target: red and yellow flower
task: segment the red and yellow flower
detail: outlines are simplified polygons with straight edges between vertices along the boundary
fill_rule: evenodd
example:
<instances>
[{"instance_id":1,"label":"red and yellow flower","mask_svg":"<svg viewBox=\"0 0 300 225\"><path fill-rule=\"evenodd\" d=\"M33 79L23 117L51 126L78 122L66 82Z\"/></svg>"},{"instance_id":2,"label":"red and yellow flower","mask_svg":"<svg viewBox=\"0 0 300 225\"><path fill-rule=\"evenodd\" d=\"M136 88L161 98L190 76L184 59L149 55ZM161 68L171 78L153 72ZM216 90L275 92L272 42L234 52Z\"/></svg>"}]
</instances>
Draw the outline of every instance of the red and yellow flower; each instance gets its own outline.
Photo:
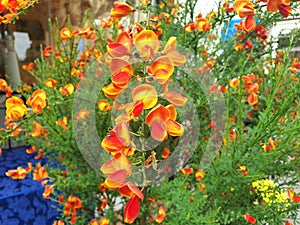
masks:
<instances>
[{"instance_id":1,"label":"red and yellow flower","mask_svg":"<svg viewBox=\"0 0 300 225\"><path fill-rule=\"evenodd\" d=\"M248 223L252 224L256 224L256 219L252 216L250 216L247 212L244 216L244 218Z\"/></svg>"},{"instance_id":2,"label":"red and yellow flower","mask_svg":"<svg viewBox=\"0 0 300 225\"><path fill-rule=\"evenodd\" d=\"M154 31L145 29L135 35L133 42L136 48L139 52L141 57L146 61L150 59L153 60L155 55L159 49L160 47L160 43L157 35Z\"/></svg>"},{"instance_id":3,"label":"red and yellow flower","mask_svg":"<svg viewBox=\"0 0 300 225\"><path fill-rule=\"evenodd\" d=\"M104 183L107 188L111 190L113 190L118 188L125 184L127 178L131 175L132 171L130 162L126 156L121 153L116 153L111 160L103 164L103 165L100 169L102 173L109 177L104 181Z\"/></svg>"},{"instance_id":4,"label":"red and yellow flower","mask_svg":"<svg viewBox=\"0 0 300 225\"><path fill-rule=\"evenodd\" d=\"M14 179L23 179L25 178L27 174L27 170L23 168L20 166L18 167L16 168L18 169L9 170L5 173L7 177L8 176L9 176L13 178Z\"/></svg>"},{"instance_id":5,"label":"red and yellow flower","mask_svg":"<svg viewBox=\"0 0 300 225\"><path fill-rule=\"evenodd\" d=\"M161 206L160 206L158 211L158 215L156 216L155 221L158 223L162 223L164 221L166 214L165 209Z\"/></svg>"},{"instance_id":6,"label":"red and yellow flower","mask_svg":"<svg viewBox=\"0 0 300 225\"><path fill-rule=\"evenodd\" d=\"M33 108L33 112L38 113L42 112L42 109L46 107L46 92L44 90L40 89L35 91L34 91L31 97L27 99L26 103L32 107Z\"/></svg>"},{"instance_id":7,"label":"red and yellow flower","mask_svg":"<svg viewBox=\"0 0 300 225\"><path fill-rule=\"evenodd\" d=\"M147 114L145 123L151 128L151 136L156 140L161 142L167 139L168 138L168 134L172 136L180 136L183 134L184 130L183 126L177 122L175 121L177 116L177 112L175 107L172 105L164 106L160 104L158 104Z\"/></svg>"},{"instance_id":8,"label":"red and yellow flower","mask_svg":"<svg viewBox=\"0 0 300 225\"><path fill-rule=\"evenodd\" d=\"M115 2L114 3L114 8L111 9L111 16L117 18L121 18L126 16L130 13L134 11L134 8L126 3L117 1Z\"/></svg>"},{"instance_id":9,"label":"red and yellow flower","mask_svg":"<svg viewBox=\"0 0 300 225\"><path fill-rule=\"evenodd\" d=\"M124 154L125 155L132 155L134 152L135 145L134 144L130 139L130 135L128 127L128 124L124 122L120 122L122 123L118 123L110 133L110 136L103 139L101 145L104 149L106 151L112 154L113 155L120 152Z\"/></svg>"},{"instance_id":10,"label":"red and yellow flower","mask_svg":"<svg viewBox=\"0 0 300 225\"><path fill-rule=\"evenodd\" d=\"M12 96L12 97L6 100L6 115L9 120L14 120L19 119L23 117L27 114L27 108L24 103L22 99L16 96Z\"/></svg>"}]
</instances>

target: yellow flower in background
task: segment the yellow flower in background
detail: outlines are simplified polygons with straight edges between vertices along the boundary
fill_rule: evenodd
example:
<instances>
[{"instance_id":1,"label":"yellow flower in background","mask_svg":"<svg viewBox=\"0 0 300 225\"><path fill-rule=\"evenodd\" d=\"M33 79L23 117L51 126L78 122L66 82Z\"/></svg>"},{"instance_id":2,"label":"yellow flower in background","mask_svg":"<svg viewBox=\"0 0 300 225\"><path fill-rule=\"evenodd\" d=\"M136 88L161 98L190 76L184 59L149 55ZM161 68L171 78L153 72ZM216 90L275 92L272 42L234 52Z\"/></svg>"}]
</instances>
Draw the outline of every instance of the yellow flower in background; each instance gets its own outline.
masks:
<instances>
[{"instance_id":1,"label":"yellow flower in background","mask_svg":"<svg viewBox=\"0 0 300 225\"><path fill-rule=\"evenodd\" d=\"M255 193L262 199L262 203L264 203L269 206L271 206L275 204L277 205L281 205L282 206L278 206L277 210L280 211L284 210L289 204L288 202L288 198L285 190L279 188L278 184L273 182L272 180L266 179L261 179L263 180L259 180L252 182L252 187ZM255 202L257 205L257 200Z\"/></svg>"}]
</instances>

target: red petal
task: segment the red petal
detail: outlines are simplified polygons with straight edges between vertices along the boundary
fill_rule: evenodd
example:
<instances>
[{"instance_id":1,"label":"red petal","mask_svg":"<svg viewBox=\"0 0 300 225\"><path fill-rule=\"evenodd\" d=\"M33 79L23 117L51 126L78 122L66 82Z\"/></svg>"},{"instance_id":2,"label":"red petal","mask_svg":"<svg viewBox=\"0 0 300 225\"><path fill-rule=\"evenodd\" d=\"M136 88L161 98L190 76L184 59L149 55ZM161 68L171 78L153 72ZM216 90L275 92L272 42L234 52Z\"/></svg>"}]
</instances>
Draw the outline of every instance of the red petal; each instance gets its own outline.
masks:
<instances>
[{"instance_id":1,"label":"red petal","mask_svg":"<svg viewBox=\"0 0 300 225\"><path fill-rule=\"evenodd\" d=\"M153 123L152 121L151 130L151 134L152 138L156 140L161 142L167 139L167 134L165 122L160 119L156 119Z\"/></svg>"},{"instance_id":2,"label":"red petal","mask_svg":"<svg viewBox=\"0 0 300 225\"><path fill-rule=\"evenodd\" d=\"M184 130L183 126L179 123L173 120L169 119L166 123L168 135L169 133L172 136L181 136L183 134Z\"/></svg>"},{"instance_id":3,"label":"red petal","mask_svg":"<svg viewBox=\"0 0 300 225\"><path fill-rule=\"evenodd\" d=\"M137 196L142 200L144 199L144 195L143 194L140 190L140 189L135 186L132 182L128 182L123 185L123 186L118 189L119 192L122 196L131 198L132 197Z\"/></svg>"},{"instance_id":4,"label":"red petal","mask_svg":"<svg viewBox=\"0 0 300 225\"><path fill-rule=\"evenodd\" d=\"M158 100L156 89L151 85L149 84L142 84L133 89L132 93L132 97L134 101L135 101L139 100L143 102L144 106L144 109L149 109L153 107L154 107Z\"/></svg>"},{"instance_id":5,"label":"red petal","mask_svg":"<svg viewBox=\"0 0 300 225\"><path fill-rule=\"evenodd\" d=\"M293 196L292 200L295 202L300 203L300 196Z\"/></svg>"},{"instance_id":6,"label":"red petal","mask_svg":"<svg viewBox=\"0 0 300 225\"><path fill-rule=\"evenodd\" d=\"M125 88L130 81L131 77L131 75L130 75L126 72L120 72L118 73L114 75L113 74L112 81L114 84L115 85L120 88Z\"/></svg>"},{"instance_id":7,"label":"red petal","mask_svg":"<svg viewBox=\"0 0 300 225\"><path fill-rule=\"evenodd\" d=\"M245 220L249 223L252 224L256 224L256 219L248 214L247 212L244 216Z\"/></svg>"},{"instance_id":8,"label":"red petal","mask_svg":"<svg viewBox=\"0 0 300 225\"><path fill-rule=\"evenodd\" d=\"M111 56L116 57L121 57L125 55L129 54L128 50L123 44L117 43L111 43L107 45L107 51Z\"/></svg>"},{"instance_id":9,"label":"red petal","mask_svg":"<svg viewBox=\"0 0 300 225\"><path fill-rule=\"evenodd\" d=\"M124 210L124 222L129 224L133 223L138 216L140 212L140 200L138 196L135 196L131 198L127 203Z\"/></svg>"},{"instance_id":10,"label":"red petal","mask_svg":"<svg viewBox=\"0 0 300 225\"><path fill-rule=\"evenodd\" d=\"M118 73L121 72L126 72L130 75L133 75L133 69L131 65L128 61L122 59L116 58L115 58L111 60L110 67L110 71L113 75Z\"/></svg>"},{"instance_id":11,"label":"red petal","mask_svg":"<svg viewBox=\"0 0 300 225\"><path fill-rule=\"evenodd\" d=\"M177 106L181 106L185 105L188 99L186 98L188 97L183 96L179 93L174 91L172 91L164 93L164 97L171 103Z\"/></svg>"},{"instance_id":12,"label":"red petal","mask_svg":"<svg viewBox=\"0 0 300 225\"><path fill-rule=\"evenodd\" d=\"M118 87L112 83L111 83L106 86L102 88L102 92L103 91L105 96L108 98L116 98L123 90L123 89Z\"/></svg>"},{"instance_id":13,"label":"red petal","mask_svg":"<svg viewBox=\"0 0 300 225\"><path fill-rule=\"evenodd\" d=\"M248 16L245 21L244 26L244 28L246 32L250 32L254 30L256 26L256 24L255 20L253 16Z\"/></svg>"},{"instance_id":14,"label":"red petal","mask_svg":"<svg viewBox=\"0 0 300 225\"><path fill-rule=\"evenodd\" d=\"M147 114L146 119L146 124L150 126L151 126L152 122L158 118L162 119L163 121L167 121L170 117L169 111L163 105L159 104L155 107Z\"/></svg>"},{"instance_id":15,"label":"red petal","mask_svg":"<svg viewBox=\"0 0 300 225\"><path fill-rule=\"evenodd\" d=\"M112 174L105 180L105 184L108 189L114 189L118 188L124 184L127 178L127 171L125 170L118 170Z\"/></svg>"},{"instance_id":16,"label":"red petal","mask_svg":"<svg viewBox=\"0 0 300 225\"><path fill-rule=\"evenodd\" d=\"M168 54L167 54L170 59L171 59L174 66L181 66L186 62L186 58L181 54L178 51L174 50L170 50L172 51L168 52Z\"/></svg>"}]
</instances>

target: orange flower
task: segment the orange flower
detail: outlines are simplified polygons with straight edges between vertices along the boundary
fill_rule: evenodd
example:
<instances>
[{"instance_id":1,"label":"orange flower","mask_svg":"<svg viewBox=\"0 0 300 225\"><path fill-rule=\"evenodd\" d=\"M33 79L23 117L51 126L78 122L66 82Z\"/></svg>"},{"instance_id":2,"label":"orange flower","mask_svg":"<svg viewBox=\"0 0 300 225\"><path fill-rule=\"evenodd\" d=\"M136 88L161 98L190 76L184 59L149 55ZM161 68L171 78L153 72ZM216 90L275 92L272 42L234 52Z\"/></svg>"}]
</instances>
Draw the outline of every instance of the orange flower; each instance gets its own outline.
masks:
<instances>
[{"instance_id":1,"label":"orange flower","mask_svg":"<svg viewBox=\"0 0 300 225\"><path fill-rule=\"evenodd\" d=\"M255 93L259 92L259 87L258 83L254 82L256 83L253 83L249 85L245 85L245 86L248 90L249 95L251 93Z\"/></svg>"},{"instance_id":2,"label":"orange flower","mask_svg":"<svg viewBox=\"0 0 300 225\"><path fill-rule=\"evenodd\" d=\"M149 84L143 84L136 87L132 90L132 97L134 101L141 101L143 104L143 109L149 109L155 106L158 100L157 92L153 86Z\"/></svg>"},{"instance_id":3,"label":"orange flower","mask_svg":"<svg viewBox=\"0 0 300 225\"><path fill-rule=\"evenodd\" d=\"M170 153L170 152L169 148L166 148L166 146L163 150L162 158L165 159L169 157Z\"/></svg>"},{"instance_id":4,"label":"orange flower","mask_svg":"<svg viewBox=\"0 0 300 225\"><path fill-rule=\"evenodd\" d=\"M110 222L108 218L101 218L100 222L99 222L95 219L91 220L89 224L90 225L109 225L109 221Z\"/></svg>"},{"instance_id":5,"label":"orange flower","mask_svg":"<svg viewBox=\"0 0 300 225\"><path fill-rule=\"evenodd\" d=\"M253 81L256 77L256 75L252 73L250 74L249 74L246 76L242 76L242 79L245 84L249 84L253 82Z\"/></svg>"},{"instance_id":6,"label":"orange flower","mask_svg":"<svg viewBox=\"0 0 300 225\"><path fill-rule=\"evenodd\" d=\"M197 29L200 31L208 31L210 29L211 25L208 20L207 18L201 18L200 15L203 16L200 14L197 18L197 23L196 21Z\"/></svg>"},{"instance_id":7,"label":"orange flower","mask_svg":"<svg viewBox=\"0 0 300 225\"><path fill-rule=\"evenodd\" d=\"M24 104L23 100L21 98L14 96L12 96L12 97L6 100L6 115L9 120L14 120L22 118L27 112L27 108Z\"/></svg>"},{"instance_id":8,"label":"orange flower","mask_svg":"<svg viewBox=\"0 0 300 225\"><path fill-rule=\"evenodd\" d=\"M177 113L175 107L171 105L169 105L166 107L160 104L159 104L155 107L147 114L146 119L146 124L151 127L151 136L156 140L161 142L168 138L168 134L172 136L180 136L184 133L184 129L182 125L175 121Z\"/></svg>"},{"instance_id":9,"label":"orange flower","mask_svg":"<svg viewBox=\"0 0 300 225\"><path fill-rule=\"evenodd\" d=\"M37 89L39 90L34 91L31 97L27 99L26 103L32 107L34 112L37 113L41 112L42 110L42 109L46 107L46 92L44 90L40 89Z\"/></svg>"},{"instance_id":10,"label":"orange flower","mask_svg":"<svg viewBox=\"0 0 300 225\"><path fill-rule=\"evenodd\" d=\"M121 152L125 154L126 155L132 155L134 150L135 145L134 144L130 139L130 134L128 128L128 124L124 122L119 122L110 133L110 136L103 139L101 145L104 149L105 150L113 155L119 152Z\"/></svg>"},{"instance_id":11,"label":"orange flower","mask_svg":"<svg viewBox=\"0 0 300 225\"><path fill-rule=\"evenodd\" d=\"M63 41L71 38L72 36L72 34L70 30L68 29L70 28L62 28L60 31L60 39Z\"/></svg>"},{"instance_id":12,"label":"orange flower","mask_svg":"<svg viewBox=\"0 0 300 225\"><path fill-rule=\"evenodd\" d=\"M95 39L96 37L96 31L91 27L88 27L84 28L77 32L78 35L83 36L87 39Z\"/></svg>"},{"instance_id":13,"label":"orange flower","mask_svg":"<svg viewBox=\"0 0 300 225\"><path fill-rule=\"evenodd\" d=\"M189 23L185 25L183 29L187 32L191 32L195 30L196 28L197 30L197 23L195 22L191 23Z\"/></svg>"},{"instance_id":14,"label":"orange flower","mask_svg":"<svg viewBox=\"0 0 300 225\"><path fill-rule=\"evenodd\" d=\"M68 125L67 127L68 123L68 119L65 115L62 119L62 120L55 121L57 122L55 123L59 126L63 127L63 130L68 130Z\"/></svg>"},{"instance_id":15,"label":"orange flower","mask_svg":"<svg viewBox=\"0 0 300 225\"><path fill-rule=\"evenodd\" d=\"M9 122L7 125L7 129L11 130L12 131L11 135L14 137L15 137L19 136L22 130L22 129L19 124L13 122Z\"/></svg>"},{"instance_id":16,"label":"orange flower","mask_svg":"<svg viewBox=\"0 0 300 225\"><path fill-rule=\"evenodd\" d=\"M162 84L166 83L169 78L170 78L174 71L174 66L172 60L167 56L160 56L152 62L152 63L148 69L149 74L153 74L157 81L161 84Z\"/></svg>"},{"instance_id":17,"label":"orange flower","mask_svg":"<svg viewBox=\"0 0 300 225\"><path fill-rule=\"evenodd\" d=\"M240 166L240 171L245 175L243 176L247 176L248 173L247 170L246 166Z\"/></svg>"},{"instance_id":18,"label":"orange flower","mask_svg":"<svg viewBox=\"0 0 300 225\"><path fill-rule=\"evenodd\" d=\"M201 13L197 16L196 21L196 22L191 23L187 24L184 26L184 30L187 32L191 32L197 29L199 31L208 31L210 29L211 25L208 20L207 18L203 18Z\"/></svg>"},{"instance_id":19,"label":"orange flower","mask_svg":"<svg viewBox=\"0 0 300 225\"><path fill-rule=\"evenodd\" d=\"M45 137L45 136L48 132L42 125L35 121L33 123L33 131L31 132L31 136L36 138L41 136Z\"/></svg>"},{"instance_id":20,"label":"orange flower","mask_svg":"<svg viewBox=\"0 0 300 225\"><path fill-rule=\"evenodd\" d=\"M104 183L107 188L111 190L113 190L120 187L125 184L127 177L131 175L132 171L130 162L126 156L121 153L118 153L113 156L112 160L109 161L103 164L104 165L100 168L101 172L108 176Z\"/></svg>"},{"instance_id":21,"label":"orange flower","mask_svg":"<svg viewBox=\"0 0 300 225\"><path fill-rule=\"evenodd\" d=\"M290 68L289 66L289 70L293 73L297 73L298 71L299 69L300 71L300 66L298 58L294 58L293 63L293 64Z\"/></svg>"},{"instance_id":22,"label":"orange flower","mask_svg":"<svg viewBox=\"0 0 300 225\"><path fill-rule=\"evenodd\" d=\"M117 121L122 122L128 122L135 117L138 117L142 112L144 108L144 104L143 101L139 100L137 100L131 103L126 104L126 111L127 113L122 114L118 116L115 120L117 123Z\"/></svg>"},{"instance_id":23,"label":"orange flower","mask_svg":"<svg viewBox=\"0 0 300 225\"><path fill-rule=\"evenodd\" d=\"M241 51L243 49L243 45L239 42L235 44L234 49L237 51Z\"/></svg>"},{"instance_id":24,"label":"orange flower","mask_svg":"<svg viewBox=\"0 0 300 225\"><path fill-rule=\"evenodd\" d=\"M43 198L48 199L50 199L52 193L54 192L53 185L48 185L50 186L46 186L44 191L43 194Z\"/></svg>"},{"instance_id":25,"label":"orange flower","mask_svg":"<svg viewBox=\"0 0 300 225\"><path fill-rule=\"evenodd\" d=\"M233 78L235 79L230 79L229 82L230 87L235 88L238 86L239 86L240 82L240 79L238 78Z\"/></svg>"},{"instance_id":26,"label":"orange flower","mask_svg":"<svg viewBox=\"0 0 300 225\"><path fill-rule=\"evenodd\" d=\"M115 98L119 96L119 95L123 90L124 89L117 86L113 83L111 83L106 86L102 88L102 90L104 94L107 98Z\"/></svg>"},{"instance_id":27,"label":"orange flower","mask_svg":"<svg viewBox=\"0 0 300 225\"><path fill-rule=\"evenodd\" d=\"M100 223L100 225L108 225L110 221L109 220L108 218L101 218Z\"/></svg>"},{"instance_id":28,"label":"orange flower","mask_svg":"<svg viewBox=\"0 0 300 225\"><path fill-rule=\"evenodd\" d=\"M253 44L252 44L251 40L246 40L244 44L244 47L247 49L252 49L253 48Z\"/></svg>"},{"instance_id":29,"label":"orange flower","mask_svg":"<svg viewBox=\"0 0 300 225\"><path fill-rule=\"evenodd\" d=\"M33 179L38 181L39 182L46 178L48 178L48 174L47 170L43 167L39 165L35 168L35 170L33 174Z\"/></svg>"},{"instance_id":30,"label":"orange flower","mask_svg":"<svg viewBox=\"0 0 300 225\"><path fill-rule=\"evenodd\" d=\"M52 47L50 46L49 46L45 47L45 49L43 50L43 54L44 58L49 58L52 52Z\"/></svg>"},{"instance_id":31,"label":"orange flower","mask_svg":"<svg viewBox=\"0 0 300 225\"><path fill-rule=\"evenodd\" d=\"M69 216L71 215L72 217L70 223L70 224L74 224L75 223L77 219L76 214L77 214L77 210L81 208L82 206L82 201L78 197L71 195L68 198L67 202L65 203L64 210L65 215Z\"/></svg>"},{"instance_id":32,"label":"orange flower","mask_svg":"<svg viewBox=\"0 0 300 225\"><path fill-rule=\"evenodd\" d=\"M205 172L202 170L198 170L195 172L196 180L196 181L200 181L205 175Z\"/></svg>"},{"instance_id":33,"label":"orange flower","mask_svg":"<svg viewBox=\"0 0 300 225\"><path fill-rule=\"evenodd\" d=\"M119 58L114 58L111 60L110 67L110 72L111 72L113 76L121 72L126 72L131 77L133 74L133 68L131 64L126 60Z\"/></svg>"},{"instance_id":34,"label":"orange flower","mask_svg":"<svg viewBox=\"0 0 300 225\"><path fill-rule=\"evenodd\" d=\"M133 11L134 11L134 8L127 4L128 3L120 2L116 1L115 3L114 1L114 7L115 8L111 9L111 15L112 17L121 18L126 16Z\"/></svg>"},{"instance_id":35,"label":"orange flower","mask_svg":"<svg viewBox=\"0 0 300 225\"><path fill-rule=\"evenodd\" d=\"M23 65L22 68L25 70L32 70L35 64L32 62L27 65Z\"/></svg>"},{"instance_id":36,"label":"orange flower","mask_svg":"<svg viewBox=\"0 0 300 225\"><path fill-rule=\"evenodd\" d=\"M176 37L170 37L166 45L165 44L164 53L165 54L171 59L174 66L179 66L183 65L186 61L185 57L176 50L176 45L177 45L176 41Z\"/></svg>"},{"instance_id":37,"label":"orange flower","mask_svg":"<svg viewBox=\"0 0 300 225\"><path fill-rule=\"evenodd\" d=\"M29 154L35 153L36 152L36 148L37 147L33 146L30 148L26 149L26 153Z\"/></svg>"},{"instance_id":38,"label":"orange flower","mask_svg":"<svg viewBox=\"0 0 300 225\"><path fill-rule=\"evenodd\" d=\"M285 225L294 225L289 221L287 219Z\"/></svg>"},{"instance_id":39,"label":"orange flower","mask_svg":"<svg viewBox=\"0 0 300 225\"><path fill-rule=\"evenodd\" d=\"M133 223L138 216L140 212L140 198L137 196L135 196L131 198L130 199L127 203L124 210L124 222L129 224Z\"/></svg>"},{"instance_id":40,"label":"orange flower","mask_svg":"<svg viewBox=\"0 0 300 225\"><path fill-rule=\"evenodd\" d=\"M157 35L151 30L143 30L136 35L135 36L133 41L136 48L140 53L142 58L146 59L144 60L154 59L154 55L159 49L160 43Z\"/></svg>"},{"instance_id":41,"label":"orange flower","mask_svg":"<svg viewBox=\"0 0 300 225\"><path fill-rule=\"evenodd\" d=\"M20 167L16 167L18 168L13 170L9 170L6 172L6 176L9 176L13 178L14 179L24 179L26 177L27 173L26 169L23 168L19 166Z\"/></svg>"},{"instance_id":42,"label":"orange flower","mask_svg":"<svg viewBox=\"0 0 300 225\"><path fill-rule=\"evenodd\" d=\"M6 91L4 90L6 90L8 86L7 82L3 79L0 79L0 90Z\"/></svg>"},{"instance_id":43,"label":"orange flower","mask_svg":"<svg viewBox=\"0 0 300 225\"><path fill-rule=\"evenodd\" d=\"M112 80L112 83L117 87L123 89L127 86L131 79L131 75L129 73L125 72L121 72L114 74L111 80Z\"/></svg>"},{"instance_id":44,"label":"orange flower","mask_svg":"<svg viewBox=\"0 0 300 225\"><path fill-rule=\"evenodd\" d=\"M295 195L293 190L288 190L288 195L291 200L295 202L300 203L300 196L297 196Z\"/></svg>"},{"instance_id":45,"label":"orange flower","mask_svg":"<svg viewBox=\"0 0 300 225\"><path fill-rule=\"evenodd\" d=\"M163 96L168 102L176 106L184 106L186 103L188 99L187 97L183 96L179 93L174 91L167 91L169 92L165 92Z\"/></svg>"},{"instance_id":46,"label":"orange flower","mask_svg":"<svg viewBox=\"0 0 300 225\"><path fill-rule=\"evenodd\" d=\"M251 0L235 0L234 3L234 8L237 14L242 18L249 16L253 16L254 14L254 5L249 1Z\"/></svg>"},{"instance_id":47,"label":"orange flower","mask_svg":"<svg viewBox=\"0 0 300 225\"><path fill-rule=\"evenodd\" d=\"M100 209L105 209L107 205L108 199L106 198L102 198L101 200L101 204Z\"/></svg>"},{"instance_id":48,"label":"orange flower","mask_svg":"<svg viewBox=\"0 0 300 225\"><path fill-rule=\"evenodd\" d=\"M253 93L251 93L249 94L247 99L249 104L252 105L256 105L258 102L258 98L257 94Z\"/></svg>"},{"instance_id":49,"label":"orange flower","mask_svg":"<svg viewBox=\"0 0 300 225\"><path fill-rule=\"evenodd\" d=\"M279 11L284 17L288 17L288 15L292 13L292 10L290 6L289 6L291 2L290 0L268 0L267 3L267 10L270 12L275 12L279 10Z\"/></svg>"},{"instance_id":50,"label":"orange flower","mask_svg":"<svg viewBox=\"0 0 300 225\"><path fill-rule=\"evenodd\" d=\"M156 217L155 221L158 223L162 223L166 215L166 213L163 207L161 205L159 208L158 215Z\"/></svg>"},{"instance_id":51,"label":"orange flower","mask_svg":"<svg viewBox=\"0 0 300 225\"><path fill-rule=\"evenodd\" d=\"M67 96L72 95L73 91L74 93L74 88L73 84L69 83L71 84L64 85L66 86L60 88L59 90L62 95Z\"/></svg>"},{"instance_id":52,"label":"orange flower","mask_svg":"<svg viewBox=\"0 0 300 225\"><path fill-rule=\"evenodd\" d=\"M45 83L47 87L49 87L53 88L57 83L57 81L51 78L47 78L49 79L46 79Z\"/></svg>"},{"instance_id":53,"label":"orange flower","mask_svg":"<svg viewBox=\"0 0 300 225\"><path fill-rule=\"evenodd\" d=\"M131 170L131 166L130 162L126 156L121 153L116 153L111 160L103 164L101 168L99 169L107 176L108 176L119 170L125 170L127 176L130 176L132 172Z\"/></svg>"},{"instance_id":54,"label":"orange flower","mask_svg":"<svg viewBox=\"0 0 300 225\"><path fill-rule=\"evenodd\" d=\"M181 171L183 175L188 175L193 173L193 168L181 168L180 171Z\"/></svg>"},{"instance_id":55,"label":"orange flower","mask_svg":"<svg viewBox=\"0 0 300 225\"><path fill-rule=\"evenodd\" d=\"M126 183L120 187L119 186L118 191L122 196L126 197L131 198L135 196L138 196L142 201L144 198L144 196L142 192L131 182L128 182Z\"/></svg>"},{"instance_id":56,"label":"orange flower","mask_svg":"<svg viewBox=\"0 0 300 225\"><path fill-rule=\"evenodd\" d=\"M97 106L98 104L98 109L102 111L106 111L106 112L111 110L112 108L110 104L107 100L99 100Z\"/></svg>"},{"instance_id":57,"label":"orange flower","mask_svg":"<svg viewBox=\"0 0 300 225\"><path fill-rule=\"evenodd\" d=\"M90 113L91 112L85 109L82 109L78 111L75 117L77 120L85 119L89 117Z\"/></svg>"},{"instance_id":58,"label":"orange flower","mask_svg":"<svg viewBox=\"0 0 300 225\"><path fill-rule=\"evenodd\" d=\"M242 24L243 30L247 32L248 33L252 31L256 28L256 22L253 16L247 16L246 20L242 22Z\"/></svg>"},{"instance_id":59,"label":"orange flower","mask_svg":"<svg viewBox=\"0 0 300 225\"><path fill-rule=\"evenodd\" d=\"M244 216L244 218L248 223L252 224L256 224L256 219L248 214L247 212Z\"/></svg>"},{"instance_id":60,"label":"orange flower","mask_svg":"<svg viewBox=\"0 0 300 225\"><path fill-rule=\"evenodd\" d=\"M0 79L0 90L5 91L6 93L6 97L8 97L6 98L11 97L13 90L9 87L7 83L4 79Z\"/></svg>"},{"instance_id":61,"label":"orange flower","mask_svg":"<svg viewBox=\"0 0 300 225\"><path fill-rule=\"evenodd\" d=\"M53 224L54 225L65 225L63 221L61 220L55 220Z\"/></svg>"},{"instance_id":62,"label":"orange flower","mask_svg":"<svg viewBox=\"0 0 300 225\"><path fill-rule=\"evenodd\" d=\"M113 57L122 57L126 55L130 55L132 50L132 41L131 37L128 32L126 32L124 31L119 34L116 39L116 42L112 43L109 43L107 46L107 52Z\"/></svg>"},{"instance_id":63,"label":"orange flower","mask_svg":"<svg viewBox=\"0 0 300 225\"><path fill-rule=\"evenodd\" d=\"M98 223L97 219L92 219L89 224L90 225L99 225L99 221Z\"/></svg>"}]
</instances>

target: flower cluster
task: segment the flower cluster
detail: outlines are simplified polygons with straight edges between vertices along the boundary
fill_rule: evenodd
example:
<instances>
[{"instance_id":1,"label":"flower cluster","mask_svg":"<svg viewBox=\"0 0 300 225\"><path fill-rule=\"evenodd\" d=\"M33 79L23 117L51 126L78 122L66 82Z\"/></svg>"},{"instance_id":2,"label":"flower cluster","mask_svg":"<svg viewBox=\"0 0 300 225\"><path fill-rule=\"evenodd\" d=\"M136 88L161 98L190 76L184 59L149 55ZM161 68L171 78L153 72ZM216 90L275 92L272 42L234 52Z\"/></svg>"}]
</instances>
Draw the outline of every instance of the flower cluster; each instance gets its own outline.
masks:
<instances>
[{"instance_id":1,"label":"flower cluster","mask_svg":"<svg viewBox=\"0 0 300 225\"><path fill-rule=\"evenodd\" d=\"M286 191L283 190L278 188L278 184L277 184L272 181L268 179L265 179L261 180L253 181L251 185L254 191L261 199L261 204L266 204L269 206L273 205L274 204L279 204L283 203L287 205L288 203L288 201ZM259 202L256 203L259 204Z\"/></svg>"},{"instance_id":2,"label":"flower cluster","mask_svg":"<svg viewBox=\"0 0 300 225\"><path fill-rule=\"evenodd\" d=\"M107 45L107 52L105 55L106 62L109 67L111 74L111 83L102 88L106 98L115 99L113 103L115 109L119 111L125 111L118 116L115 120L116 124L110 132L108 137L104 138L101 144L104 150L111 154L113 158L101 167L101 171L108 177L105 181L106 187L111 190L117 189L122 196L130 198L126 205L124 212L124 220L128 223L133 223L139 213L139 208L140 202L144 197L141 191L136 187L134 183L126 181L132 174L131 163L128 157L133 157L137 155L146 153L145 146L137 147L130 137L132 133L139 137L147 137L145 133L133 133L130 129L130 124L143 121L150 128L150 136L155 140L161 142L167 140L169 135L174 136L181 136L184 131L183 126L176 121L177 113L176 106L183 106L188 99L175 91L169 91L168 86L171 81L171 77L176 66L182 66L185 62L185 57L176 50L176 37L171 37L165 46L164 49L160 50L160 43L157 34L151 30L142 28L140 32L132 36L128 32L124 31L119 34L116 39ZM132 102L122 103L118 102L118 97L128 89L129 83L134 81L138 83L131 91ZM133 56L138 56L143 64L147 63L142 69L143 73L135 74L132 63L128 59ZM103 110L110 107L105 100L100 100L99 105ZM163 93L158 94L154 85L156 82L163 87ZM166 107L159 102L160 95L170 103ZM145 117L142 116L144 111ZM141 164L146 163L142 161Z\"/></svg>"},{"instance_id":3,"label":"flower cluster","mask_svg":"<svg viewBox=\"0 0 300 225\"><path fill-rule=\"evenodd\" d=\"M13 0L9 0L5 1L1 1L0 8L0 12L1 14L0 19L0 23L5 23L5 24L9 23L21 13L28 8L34 5L39 1L37 0L23 0L19 1Z\"/></svg>"},{"instance_id":4,"label":"flower cluster","mask_svg":"<svg viewBox=\"0 0 300 225\"><path fill-rule=\"evenodd\" d=\"M245 32L249 32L254 30L256 28L255 13L255 9L260 2L266 3L267 9L267 11L272 12L274 12L279 11L282 16L287 17L292 13L292 10L290 6L290 1L278 0L264 0L258 1L254 3L250 0L235 0L234 3L234 8L237 14L242 18L246 18L245 21L241 22L242 28Z\"/></svg>"}]
</instances>

